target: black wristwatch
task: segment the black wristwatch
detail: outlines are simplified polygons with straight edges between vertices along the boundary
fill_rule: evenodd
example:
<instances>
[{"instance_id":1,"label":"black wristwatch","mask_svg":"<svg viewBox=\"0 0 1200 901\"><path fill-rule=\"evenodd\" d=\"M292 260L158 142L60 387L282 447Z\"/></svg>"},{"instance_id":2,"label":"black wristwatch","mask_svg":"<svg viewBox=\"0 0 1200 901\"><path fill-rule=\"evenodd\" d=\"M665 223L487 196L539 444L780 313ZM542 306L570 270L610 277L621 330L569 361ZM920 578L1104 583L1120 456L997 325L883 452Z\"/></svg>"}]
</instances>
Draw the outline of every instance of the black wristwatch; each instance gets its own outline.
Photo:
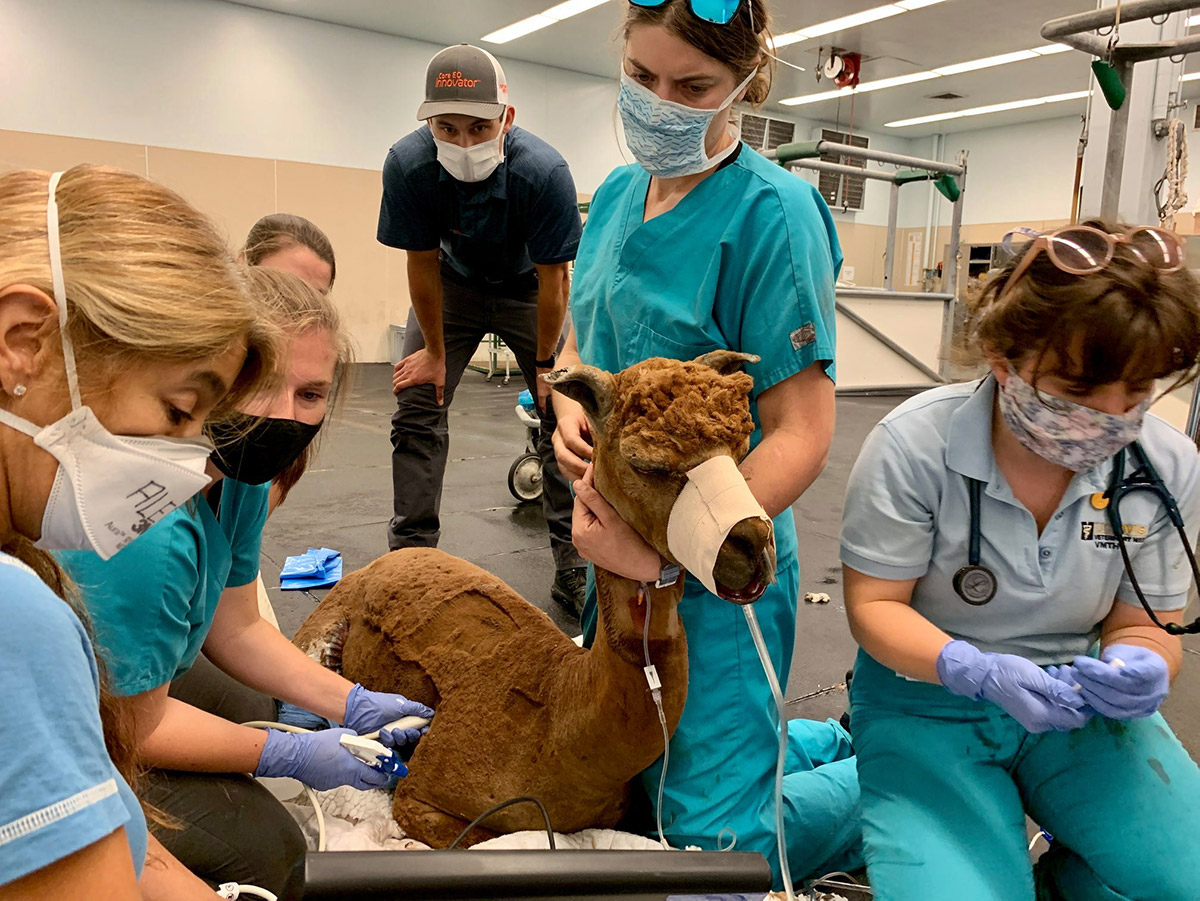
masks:
<instances>
[{"instance_id":1,"label":"black wristwatch","mask_svg":"<svg viewBox=\"0 0 1200 901\"><path fill-rule=\"evenodd\" d=\"M535 366L538 368L553 369L556 364L556 353L552 353L547 359L541 359L535 360Z\"/></svg>"}]
</instances>

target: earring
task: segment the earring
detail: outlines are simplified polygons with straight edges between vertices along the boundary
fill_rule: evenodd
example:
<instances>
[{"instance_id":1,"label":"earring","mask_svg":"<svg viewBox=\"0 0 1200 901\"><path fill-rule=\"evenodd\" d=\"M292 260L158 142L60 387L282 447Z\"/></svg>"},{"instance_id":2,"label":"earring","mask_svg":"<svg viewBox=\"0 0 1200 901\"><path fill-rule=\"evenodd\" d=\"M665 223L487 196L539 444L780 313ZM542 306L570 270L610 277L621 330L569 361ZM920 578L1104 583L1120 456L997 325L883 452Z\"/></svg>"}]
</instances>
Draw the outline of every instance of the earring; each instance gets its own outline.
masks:
<instances>
[{"instance_id":1,"label":"earring","mask_svg":"<svg viewBox=\"0 0 1200 901\"><path fill-rule=\"evenodd\" d=\"M17 397L21 397L25 395L27 390L26 386L22 384L17 384L13 391L13 395Z\"/></svg>"}]
</instances>

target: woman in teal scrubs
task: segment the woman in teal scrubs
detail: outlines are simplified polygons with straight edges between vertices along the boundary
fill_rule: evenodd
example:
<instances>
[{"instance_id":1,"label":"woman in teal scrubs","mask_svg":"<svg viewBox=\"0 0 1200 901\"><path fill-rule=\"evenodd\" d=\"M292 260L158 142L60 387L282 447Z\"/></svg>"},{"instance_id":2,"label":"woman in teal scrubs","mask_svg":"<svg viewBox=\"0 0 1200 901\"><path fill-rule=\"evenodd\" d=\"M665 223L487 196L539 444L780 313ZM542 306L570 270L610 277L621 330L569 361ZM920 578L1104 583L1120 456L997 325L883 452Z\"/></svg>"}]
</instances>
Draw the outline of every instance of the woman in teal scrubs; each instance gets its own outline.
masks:
<instances>
[{"instance_id":1,"label":"woman in teal scrubs","mask_svg":"<svg viewBox=\"0 0 1200 901\"><path fill-rule=\"evenodd\" d=\"M687 0L672 0L653 7L631 5L626 22L620 107L626 140L640 163L614 170L592 201L574 275L571 308L574 327L562 359L616 371L653 356L688 360L719 347L755 354L762 360L746 367L754 379L752 451L739 467L760 504L776 519L777 579L755 606L779 680L786 684L792 654L800 573L791 505L819 474L826 460L834 422L834 282L842 257L829 212L814 188L737 141L730 132L730 105L738 99L761 104L769 88L765 42L768 15L762 0L743 0L725 25L700 18ZM680 610L688 636L690 673L687 705L673 739L662 812L666 836L674 846L726 847L735 835L737 848L764 852L779 873L774 824L774 774L779 730L769 688L740 610L689 577ZM849 737L838 724L793 721L785 791L789 863L796 878L858 864L858 789ZM580 535L581 553L619 575L653 581L662 561L629 532ZM556 447L563 470L580 479L590 455L587 426L579 405L556 393ZM651 798L657 797L661 761L642 775ZM595 628L594 589L582 617L589 639ZM579 501L594 508L604 502L582 481Z\"/></svg>"},{"instance_id":2,"label":"woman in teal scrubs","mask_svg":"<svg viewBox=\"0 0 1200 901\"><path fill-rule=\"evenodd\" d=\"M244 274L259 313L287 336L287 370L276 393L256 397L242 408L263 416L253 428L237 430L234 442L220 445L210 466L221 477L185 508L176 510L146 535L107 561L89 552L63 552L60 559L79 586L90 612L113 689L134 716L141 761L154 768L145 777L144 798L181 825L162 834L163 844L193 872L215 885L230 881L260 885L284 899L302 894L304 839L294 820L265 787L246 775L291 776L319 789L347 783L361 789L385 784L390 776L362 763L339 745L340 729L301 735L244 728L240 718L276 720L274 698L281 698L363 734L409 714L429 717L433 711L400 696L366 691L306 656L260 614L256 587L262 531L266 519L271 478L289 465L317 432L344 371L337 349L346 341L332 299L290 274L258 266ZM189 670L202 651L249 699L236 698L221 711L259 709L229 721L171 693L172 682ZM419 736L398 731L380 736L385 743L408 744ZM297 377L310 387L313 399L296 398Z\"/></svg>"},{"instance_id":3,"label":"woman in teal scrubs","mask_svg":"<svg viewBox=\"0 0 1200 901\"><path fill-rule=\"evenodd\" d=\"M868 437L849 480L841 539L847 611L860 651L850 694L861 790L868 874L877 897L890 901L1195 899L1200 885L1200 772L1157 711L1183 659L1181 640L1154 623L1180 624L1194 575L1160 495L1140 490L1118 500L1130 567L1127 572L1109 515L1115 456L1123 453L1126 476L1139 467L1139 447L1177 503L1193 547L1200 513L1200 464L1193 441L1147 411L1158 379L1189 381L1200 368L1200 285L1182 266L1182 250L1174 236L1095 223L1044 236L990 282L971 317L992 374L979 382L937 388L910 399L887 416ZM1026 813L1054 837L1034 870L1027 847Z\"/></svg>"}]
</instances>

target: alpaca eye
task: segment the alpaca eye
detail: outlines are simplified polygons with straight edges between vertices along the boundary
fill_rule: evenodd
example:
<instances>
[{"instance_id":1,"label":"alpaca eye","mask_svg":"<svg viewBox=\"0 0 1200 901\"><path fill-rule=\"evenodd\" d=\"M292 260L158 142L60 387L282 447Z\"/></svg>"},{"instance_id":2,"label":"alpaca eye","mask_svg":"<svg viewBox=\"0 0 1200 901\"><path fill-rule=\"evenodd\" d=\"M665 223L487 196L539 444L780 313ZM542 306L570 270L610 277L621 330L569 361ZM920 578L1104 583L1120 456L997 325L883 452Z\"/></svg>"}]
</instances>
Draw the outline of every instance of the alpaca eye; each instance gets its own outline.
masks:
<instances>
[{"instance_id":1,"label":"alpaca eye","mask_svg":"<svg viewBox=\"0 0 1200 901\"><path fill-rule=\"evenodd\" d=\"M656 460L641 454L632 453L627 455L626 459L632 469L646 475L667 475L672 471L671 467L661 460Z\"/></svg>"}]
</instances>

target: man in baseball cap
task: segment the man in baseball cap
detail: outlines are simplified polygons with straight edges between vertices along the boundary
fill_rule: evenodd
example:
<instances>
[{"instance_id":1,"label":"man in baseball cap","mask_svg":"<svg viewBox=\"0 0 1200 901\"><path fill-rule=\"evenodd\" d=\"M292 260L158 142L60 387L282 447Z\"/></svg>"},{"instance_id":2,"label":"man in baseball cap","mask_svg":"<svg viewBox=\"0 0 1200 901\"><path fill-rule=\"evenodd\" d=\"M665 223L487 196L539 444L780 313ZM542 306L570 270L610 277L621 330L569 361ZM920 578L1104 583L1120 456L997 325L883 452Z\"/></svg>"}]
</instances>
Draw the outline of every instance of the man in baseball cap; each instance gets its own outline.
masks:
<instances>
[{"instance_id":1,"label":"man in baseball cap","mask_svg":"<svg viewBox=\"0 0 1200 901\"><path fill-rule=\"evenodd\" d=\"M436 546L440 536L439 508L448 448L447 412L462 373L485 335L493 332L511 349L538 407L542 426L536 443L543 470L542 502L557 571L550 594L573 613L582 608L586 567L571 543L572 496L554 456L551 439L556 423L547 385L535 377L553 369L564 330L570 265L582 234L576 189L566 162L554 148L515 124L503 68L490 52L462 43L438 52L426 72L425 98L416 115L426 123L394 144L385 158L378 241L405 251L411 304L401 361L395 365L393 384L398 406L392 420L394 511L388 530L389 548Z\"/></svg>"}]
</instances>

